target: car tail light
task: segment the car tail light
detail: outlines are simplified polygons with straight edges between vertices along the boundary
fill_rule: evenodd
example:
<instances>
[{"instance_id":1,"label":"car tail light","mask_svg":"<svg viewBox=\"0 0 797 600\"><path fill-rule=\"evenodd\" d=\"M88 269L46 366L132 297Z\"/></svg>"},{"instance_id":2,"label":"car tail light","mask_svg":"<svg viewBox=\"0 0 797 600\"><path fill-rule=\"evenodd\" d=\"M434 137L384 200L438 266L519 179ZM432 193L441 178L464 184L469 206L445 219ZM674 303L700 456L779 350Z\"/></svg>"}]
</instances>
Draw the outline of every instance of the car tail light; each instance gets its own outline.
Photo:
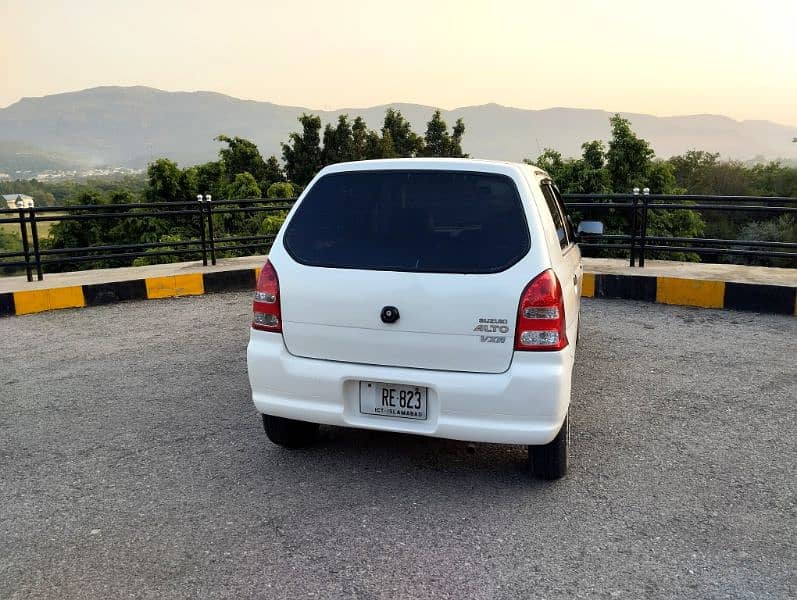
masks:
<instances>
[{"instance_id":1,"label":"car tail light","mask_svg":"<svg viewBox=\"0 0 797 600\"><path fill-rule=\"evenodd\" d=\"M546 270L529 283L521 296L518 313L515 344L515 350L532 351L559 350L567 346L568 342L566 335L566 323L562 290L558 279L552 270Z\"/></svg>"},{"instance_id":2,"label":"car tail light","mask_svg":"<svg viewBox=\"0 0 797 600\"><path fill-rule=\"evenodd\" d=\"M281 308L278 276L272 264L267 260L258 277L253 304L253 318L252 327L258 330L276 332L282 332Z\"/></svg>"}]
</instances>

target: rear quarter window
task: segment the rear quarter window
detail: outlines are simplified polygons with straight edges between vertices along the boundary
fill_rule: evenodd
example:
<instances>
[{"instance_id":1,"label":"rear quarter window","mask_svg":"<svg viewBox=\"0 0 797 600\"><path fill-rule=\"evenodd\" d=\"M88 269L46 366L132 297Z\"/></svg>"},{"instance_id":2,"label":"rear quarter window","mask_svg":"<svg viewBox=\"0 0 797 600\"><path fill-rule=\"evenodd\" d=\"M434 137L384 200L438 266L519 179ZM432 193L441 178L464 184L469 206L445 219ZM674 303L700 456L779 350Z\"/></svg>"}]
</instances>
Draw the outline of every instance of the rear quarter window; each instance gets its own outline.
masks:
<instances>
[{"instance_id":1,"label":"rear quarter window","mask_svg":"<svg viewBox=\"0 0 797 600\"><path fill-rule=\"evenodd\" d=\"M471 273L491 273L505 270L520 260L530 249L528 226L518 191L512 179L503 175L458 171L390 171L358 171L326 175L318 180L305 196L287 226L283 240L286 250L296 261L306 265L337 268L418 272Z\"/></svg>"}]
</instances>

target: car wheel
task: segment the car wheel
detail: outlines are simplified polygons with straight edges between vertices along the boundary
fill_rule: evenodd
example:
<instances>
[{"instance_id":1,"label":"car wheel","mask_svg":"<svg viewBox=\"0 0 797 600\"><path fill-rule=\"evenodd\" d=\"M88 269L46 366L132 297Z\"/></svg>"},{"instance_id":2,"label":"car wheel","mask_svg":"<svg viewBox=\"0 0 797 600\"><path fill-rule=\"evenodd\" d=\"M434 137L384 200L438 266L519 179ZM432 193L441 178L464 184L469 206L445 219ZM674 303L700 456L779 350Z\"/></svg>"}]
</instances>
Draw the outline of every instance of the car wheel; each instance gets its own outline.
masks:
<instances>
[{"instance_id":1,"label":"car wheel","mask_svg":"<svg viewBox=\"0 0 797 600\"><path fill-rule=\"evenodd\" d=\"M535 477L548 480L560 479L566 475L568 467L569 441L570 434L568 413L559 432L549 444L528 447L530 471Z\"/></svg>"},{"instance_id":2,"label":"car wheel","mask_svg":"<svg viewBox=\"0 0 797 600\"><path fill-rule=\"evenodd\" d=\"M299 448L311 445L318 439L319 424L300 421L270 415L262 414L264 429L269 440L275 444L290 448Z\"/></svg>"}]
</instances>

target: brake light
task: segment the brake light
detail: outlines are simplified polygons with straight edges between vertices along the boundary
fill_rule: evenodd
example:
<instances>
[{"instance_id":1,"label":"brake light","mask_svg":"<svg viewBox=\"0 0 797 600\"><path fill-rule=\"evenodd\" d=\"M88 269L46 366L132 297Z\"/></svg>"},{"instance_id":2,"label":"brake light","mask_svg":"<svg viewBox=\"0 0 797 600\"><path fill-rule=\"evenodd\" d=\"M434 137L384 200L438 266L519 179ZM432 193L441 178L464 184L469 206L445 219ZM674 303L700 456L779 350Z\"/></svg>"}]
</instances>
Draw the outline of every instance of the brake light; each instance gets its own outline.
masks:
<instances>
[{"instance_id":1,"label":"brake light","mask_svg":"<svg viewBox=\"0 0 797 600\"><path fill-rule=\"evenodd\" d=\"M515 344L515 350L526 351L532 351L559 350L567 346L568 342L566 335L566 324L562 289L558 279L552 270L546 270L529 283L521 296L518 313Z\"/></svg>"},{"instance_id":2,"label":"brake light","mask_svg":"<svg viewBox=\"0 0 797 600\"><path fill-rule=\"evenodd\" d=\"M257 281L253 304L253 316L252 327L258 330L274 332L281 332L282 328L279 283L277 274L272 264L267 260L262 269Z\"/></svg>"}]
</instances>

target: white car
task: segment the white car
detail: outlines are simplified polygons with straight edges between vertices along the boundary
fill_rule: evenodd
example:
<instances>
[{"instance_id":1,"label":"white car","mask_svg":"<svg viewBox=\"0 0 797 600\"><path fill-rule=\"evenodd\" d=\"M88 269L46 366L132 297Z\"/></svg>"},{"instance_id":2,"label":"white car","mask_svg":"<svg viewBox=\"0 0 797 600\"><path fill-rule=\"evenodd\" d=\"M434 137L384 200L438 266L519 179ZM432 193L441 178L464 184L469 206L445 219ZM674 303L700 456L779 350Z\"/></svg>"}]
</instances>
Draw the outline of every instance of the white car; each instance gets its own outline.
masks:
<instances>
[{"instance_id":1,"label":"white car","mask_svg":"<svg viewBox=\"0 0 797 600\"><path fill-rule=\"evenodd\" d=\"M528 445L531 470L539 477L552 479L564 476L568 464L569 410L583 271L581 255L558 190L545 172L531 165L466 159L397 159L336 164L323 169L308 186L286 218L257 281L247 356L252 397L271 442L294 448L314 442L320 424L397 432L467 441Z\"/></svg>"}]
</instances>

